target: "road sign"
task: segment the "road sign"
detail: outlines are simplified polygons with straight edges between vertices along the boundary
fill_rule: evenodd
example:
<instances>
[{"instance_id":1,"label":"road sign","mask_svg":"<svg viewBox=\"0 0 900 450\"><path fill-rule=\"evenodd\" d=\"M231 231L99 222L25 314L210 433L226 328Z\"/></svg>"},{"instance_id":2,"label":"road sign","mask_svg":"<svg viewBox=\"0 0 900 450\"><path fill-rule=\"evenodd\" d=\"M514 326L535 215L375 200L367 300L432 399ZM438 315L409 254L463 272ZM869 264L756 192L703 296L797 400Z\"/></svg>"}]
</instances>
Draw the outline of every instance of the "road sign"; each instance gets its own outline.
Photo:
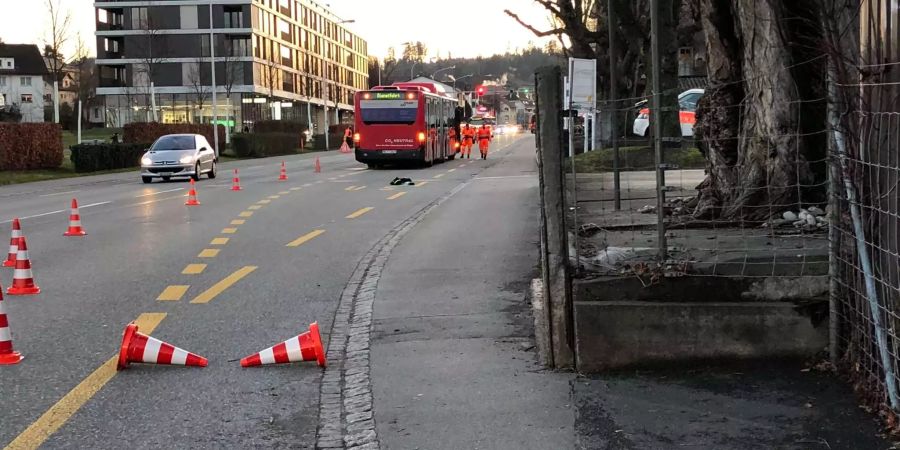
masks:
<instances>
[{"instance_id":1,"label":"road sign","mask_svg":"<svg viewBox=\"0 0 900 450\"><path fill-rule=\"evenodd\" d=\"M569 75L568 79L569 93L569 102L568 109L591 110L596 109L596 59L587 59L569 58Z\"/></svg>"}]
</instances>

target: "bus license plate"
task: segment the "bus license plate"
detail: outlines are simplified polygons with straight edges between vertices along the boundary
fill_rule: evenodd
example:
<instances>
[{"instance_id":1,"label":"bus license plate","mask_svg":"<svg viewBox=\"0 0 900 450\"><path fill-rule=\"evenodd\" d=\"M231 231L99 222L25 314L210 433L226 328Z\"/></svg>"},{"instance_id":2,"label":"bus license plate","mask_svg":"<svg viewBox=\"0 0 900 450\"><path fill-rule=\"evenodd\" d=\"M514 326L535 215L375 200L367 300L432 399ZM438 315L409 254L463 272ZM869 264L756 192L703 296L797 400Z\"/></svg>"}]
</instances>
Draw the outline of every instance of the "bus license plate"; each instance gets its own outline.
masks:
<instances>
[{"instance_id":1,"label":"bus license plate","mask_svg":"<svg viewBox=\"0 0 900 450\"><path fill-rule=\"evenodd\" d=\"M383 153L386 154L395 154L398 152L395 150L384 150Z\"/></svg>"}]
</instances>

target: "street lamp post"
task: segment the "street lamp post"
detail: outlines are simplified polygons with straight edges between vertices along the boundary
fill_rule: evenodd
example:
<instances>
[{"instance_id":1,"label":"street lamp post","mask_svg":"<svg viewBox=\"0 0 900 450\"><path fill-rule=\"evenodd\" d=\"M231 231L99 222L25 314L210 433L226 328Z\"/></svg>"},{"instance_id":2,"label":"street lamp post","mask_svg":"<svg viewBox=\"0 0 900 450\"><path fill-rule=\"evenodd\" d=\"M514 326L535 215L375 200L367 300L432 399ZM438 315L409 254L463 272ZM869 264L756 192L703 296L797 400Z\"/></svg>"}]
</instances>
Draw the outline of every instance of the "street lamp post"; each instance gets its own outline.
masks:
<instances>
[{"instance_id":1,"label":"street lamp post","mask_svg":"<svg viewBox=\"0 0 900 450\"><path fill-rule=\"evenodd\" d=\"M213 29L214 29L213 20L213 14L212 10L213 4L213 0L209 0L209 25L210 53L211 75L212 107L213 118L212 123L213 127L214 151L217 158L219 155L219 143L217 125L218 117L216 85L215 51L214 50L215 43Z\"/></svg>"},{"instance_id":2,"label":"street lamp post","mask_svg":"<svg viewBox=\"0 0 900 450\"><path fill-rule=\"evenodd\" d=\"M438 79L436 77L438 73L449 70L453 70L457 67L454 65L455 66L451 66L444 68L439 69L432 73L431 78L431 79L436 80Z\"/></svg>"}]
</instances>

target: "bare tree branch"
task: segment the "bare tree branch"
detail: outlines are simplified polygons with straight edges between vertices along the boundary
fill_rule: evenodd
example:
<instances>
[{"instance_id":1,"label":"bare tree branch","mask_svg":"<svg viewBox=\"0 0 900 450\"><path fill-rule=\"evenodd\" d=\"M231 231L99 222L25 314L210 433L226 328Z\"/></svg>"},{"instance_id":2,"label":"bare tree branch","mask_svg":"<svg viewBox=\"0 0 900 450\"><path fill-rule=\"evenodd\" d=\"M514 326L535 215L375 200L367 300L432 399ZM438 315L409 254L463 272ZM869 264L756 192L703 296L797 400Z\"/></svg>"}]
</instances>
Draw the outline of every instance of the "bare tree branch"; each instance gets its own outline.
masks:
<instances>
[{"instance_id":1,"label":"bare tree branch","mask_svg":"<svg viewBox=\"0 0 900 450\"><path fill-rule=\"evenodd\" d=\"M534 33L537 37L558 36L565 32L565 28L558 28L546 31L541 31L529 24L523 21L518 15L507 9L503 12L515 20L521 25Z\"/></svg>"}]
</instances>

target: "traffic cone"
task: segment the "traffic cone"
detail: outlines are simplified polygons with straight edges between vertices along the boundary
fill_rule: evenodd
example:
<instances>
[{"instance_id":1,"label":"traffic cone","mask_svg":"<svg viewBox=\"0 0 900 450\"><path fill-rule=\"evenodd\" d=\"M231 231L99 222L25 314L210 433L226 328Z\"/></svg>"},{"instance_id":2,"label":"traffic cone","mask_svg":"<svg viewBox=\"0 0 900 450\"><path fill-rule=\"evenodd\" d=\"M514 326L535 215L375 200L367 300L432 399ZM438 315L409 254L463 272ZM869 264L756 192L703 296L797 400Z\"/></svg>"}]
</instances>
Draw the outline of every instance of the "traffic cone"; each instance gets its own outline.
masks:
<instances>
[{"instance_id":1,"label":"traffic cone","mask_svg":"<svg viewBox=\"0 0 900 450\"><path fill-rule=\"evenodd\" d=\"M29 258L25 236L23 234L19 239L17 253L16 264L12 283L7 290L7 294L12 295L34 295L40 293L40 289L34 282L31 265Z\"/></svg>"},{"instance_id":2,"label":"traffic cone","mask_svg":"<svg viewBox=\"0 0 900 450\"><path fill-rule=\"evenodd\" d=\"M280 181L287 181L288 177L286 171L285 163L286 162L282 161L280 175L278 179Z\"/></svg>"},{"instance_id":3,"label":"traffic cone","mask_svg":"<svg viewBox=\"0 0 900 450\"><path fill-rule=\"evenodd\" d=\"M233 191L241 191L242 187L240 185L240 181L238 173L238 169L234 169L233 181L233 185L231 189Z\"/></svg>"},{"instance_id":4,"label":"traffic cone","mask_svg":"<svg viewBox=\"0 0 900 450\"><path fill-rule=\"evenodd\" d=\"M85 236L87 233L83 230L80 218L78 207L77 200L73 198L71 202L71 206L68 230L64 234L64 236Z\"/></svg>"},{"instance_id":5,"label":"traffic cone","mask_svg":"<svg viewBox=\"0 0 900 450\"><path fill-rule=\"evenodd\" d=\"M190 183L191 186L188 195L188 199L185 204L187 206L199 206L200 204L197 198L197 193L195 189L195 181L191 178Z\"/></svg>"},{"instance_id":6,"label":"traffic cone","mask_svg":"<svg viewBox=\"0 0 900 450\"><path fill-rule=\"evenodd\" d=\"M117 366L118 371L126 369L131 362L164 365L176 365L200 367L205 367L209 364L207 359L152 337L139 332L136 323L130 323L125 328Z\"/></svg>"},{"instance_id":7,"label":"traffic cone","mask_svg":"<svg viewBox=\"0 0 900 450\"><path fill-rule=\"evenodd\" d=\"M2 286L0 286L0 365L11 365L19 363L23 358L19 352L14 351L11 333L3 301L2 290Z\"/></svg>"},{"instance_id":8,"label":"traffic cone","mask_svg":"<svg viewBox=\"0 0 900 450\"><path fill-rule=\"evenodd\" d=\"M8 256L1 266L5 267L15 267L18 250L18 246L19 238L22 236L19 219L15 218L12 223L12 229L9 250Z\"/></svg>"},{"instance_id":9,"label":"traffic cone","mask_svg":"<svg viewBox=\"0 0 900 450\"><path fill-rule=\"evenodd\" d=\"M315 162L315 168L314 173L321 173L321 166L319 158L320 157L316 157Z\"/></svg>"},{"instance_id":10,"label":"traffic cone","mask_svg":"<svg viewBox=\"0 0 900 450\"><path fill-rule=\"evenodd\" d=\"M326 356L322 344L317 322L313 322L310 326L308 331L269 348L243 358L240 362L242 367L251 367L272 364L280 364L316 360L320 367L326 367Z\"/></svg>"}]
</instances>

